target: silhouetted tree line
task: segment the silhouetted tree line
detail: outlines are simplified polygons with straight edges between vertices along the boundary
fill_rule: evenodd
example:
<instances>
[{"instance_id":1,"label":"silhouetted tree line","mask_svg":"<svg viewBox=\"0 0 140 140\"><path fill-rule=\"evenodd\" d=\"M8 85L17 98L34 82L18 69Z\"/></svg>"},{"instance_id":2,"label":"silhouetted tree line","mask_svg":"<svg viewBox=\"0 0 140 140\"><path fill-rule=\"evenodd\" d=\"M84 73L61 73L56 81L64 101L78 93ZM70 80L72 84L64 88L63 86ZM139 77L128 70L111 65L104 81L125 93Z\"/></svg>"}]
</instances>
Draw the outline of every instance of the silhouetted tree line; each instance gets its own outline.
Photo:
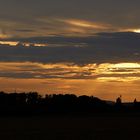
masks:
<instances>
[{"instance_id":1,"label":"silhouetted tree line","mask_svg":"<svg viewBox=\"0 0 140 140\"><path fill-rule=\"evenodd\" d=\"M133 103L130 103L126 105L121 102L121 97L120 97L116 99L116 103L112 103L105 101L101 100L98 98L91 96L78 96L71 94L67 94L63 95L61 94L57 95L57 94L42 96L37 93L38 92L20 93L10 93L0 92L0 115L11 114L19 114L26 115L30 114L32 115L36 114L40 115L45 114L54 114L73 113L90 113L105 112L103 113L110 112L120 112L124 111L133 112L140 112L140 103L136 101L136 98Z\"/></svg>"}]
</instances>

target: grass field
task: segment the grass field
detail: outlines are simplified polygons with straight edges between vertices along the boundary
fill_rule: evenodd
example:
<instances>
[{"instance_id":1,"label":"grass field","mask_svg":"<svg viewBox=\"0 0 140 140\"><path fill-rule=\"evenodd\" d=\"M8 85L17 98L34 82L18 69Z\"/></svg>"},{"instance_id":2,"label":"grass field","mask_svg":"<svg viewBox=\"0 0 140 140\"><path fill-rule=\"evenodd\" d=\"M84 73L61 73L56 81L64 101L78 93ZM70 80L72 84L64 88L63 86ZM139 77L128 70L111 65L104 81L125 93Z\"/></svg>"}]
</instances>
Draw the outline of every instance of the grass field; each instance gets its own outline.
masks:
<instances>
[{"instance_id":1,"label":"grass field","mask_svg":"<svg viewBox=\"0 0 140 140\"><path fill-rule=\"evenodd\" d=\"M3 140L130 140L139 140L140 138L140 117L139 115L135 116L125 115L117 116L119 115L111 115L106 115L84 116L57 116L31 117L1 117L0 120L0 139Z\"/></svg>"}]
</instances>

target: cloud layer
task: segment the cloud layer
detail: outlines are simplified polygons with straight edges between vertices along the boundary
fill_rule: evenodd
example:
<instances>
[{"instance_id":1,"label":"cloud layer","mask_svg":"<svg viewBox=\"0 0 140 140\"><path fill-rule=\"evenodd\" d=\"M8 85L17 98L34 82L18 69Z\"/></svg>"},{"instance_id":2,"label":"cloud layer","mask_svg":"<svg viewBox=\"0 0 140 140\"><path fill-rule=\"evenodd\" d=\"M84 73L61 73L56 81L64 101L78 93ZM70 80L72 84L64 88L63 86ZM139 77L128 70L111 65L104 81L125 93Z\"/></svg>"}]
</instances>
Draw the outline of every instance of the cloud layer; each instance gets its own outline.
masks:
<instances>
[{"instance_id":1,"label":"cloud layer","mask_svg":"<svg viewBox=\"0 0 140 140\"><path fill-rule=\"evenodd\" d=\"M1 5L0 6L1 11L0 16L0 37L19 36L29 36L27 37L36 36L42 36L55 34L60 35L73 35L84 34L84 35L102 31L119 31L140 29L140 22L139 18L140 8L139 10L140 0L119 0L115 1L109 0L104 1L104 0L76 0L67 1L69 0L46 0L48 1L42 0L24 0L24 2L21 0L0 0Z\"/></svg>"},{"instance_id":2,"label":"cloud layer","mask_svg":"<svg viewBox=\"0 0 140 140\"><path fill-rule=\"evenodd\" d=\"M122 33L124 32L120 33L100 33L93 36L85 37L68 37L62 36L44 37L22 38L14 38L3 40L2 41L16 42L16 41L20 43L15 47L11 47L10 45L0 45L0 61L15 62L23 62L27 61L31 62L48 63L71 63L81 65L89 64L94 63L110 63L131 62L139 62L140 60L140 34L128 32ZM46 43L49 45L42 47L33 47L35 46L26 47L21 44L27 43L31 44L38 43L44 44L42 43Z\"/></svg>"}]
</instances>

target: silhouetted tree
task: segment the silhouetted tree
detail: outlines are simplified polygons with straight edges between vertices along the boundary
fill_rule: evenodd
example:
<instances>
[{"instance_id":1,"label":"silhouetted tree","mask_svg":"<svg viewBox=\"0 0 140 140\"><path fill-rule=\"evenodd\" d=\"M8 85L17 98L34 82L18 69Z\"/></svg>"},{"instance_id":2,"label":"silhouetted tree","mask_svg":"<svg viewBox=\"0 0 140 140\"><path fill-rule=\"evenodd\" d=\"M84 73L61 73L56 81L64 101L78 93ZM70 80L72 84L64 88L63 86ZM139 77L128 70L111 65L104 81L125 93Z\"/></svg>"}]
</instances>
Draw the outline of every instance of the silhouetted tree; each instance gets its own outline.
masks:
<instances>
[{"instance_id":1,"label":"silhouetted tree","mask_svg":"<svg viewBox=\"0 0 140 140\"><path fill-rule=\"evenodd\" d=\"M126 111L130 111L134 110L138 112L140 112L140 103L135 99L133 104L130 106L124 106L122 102L121 96L116 99L116 103L114 104L109 104L105 101L101 100L100 99L96 97L83 95L84 96L77 96L72 94L68 94L62 95L64 94L59 94L47 95L43 97L36 92L22 93L10 93L0 92L0 114L20 114L24 115L29 114L42 114L53 113L57 114L64 113L90 113L105 112L109 111L112 112L120 110Z\"/></svg>"},{"instance_id":2,"label":"silhouetted tree","mask_svg":"<svg viewBox=\"0 0 140 140\"><path fill-rule=\"evenodd\" d=\"M122 98L121 100L122 96L120 95L121 96L116 99L116 103L117 105L121 105L122 103Z\"/></svg>"}]
</instances>

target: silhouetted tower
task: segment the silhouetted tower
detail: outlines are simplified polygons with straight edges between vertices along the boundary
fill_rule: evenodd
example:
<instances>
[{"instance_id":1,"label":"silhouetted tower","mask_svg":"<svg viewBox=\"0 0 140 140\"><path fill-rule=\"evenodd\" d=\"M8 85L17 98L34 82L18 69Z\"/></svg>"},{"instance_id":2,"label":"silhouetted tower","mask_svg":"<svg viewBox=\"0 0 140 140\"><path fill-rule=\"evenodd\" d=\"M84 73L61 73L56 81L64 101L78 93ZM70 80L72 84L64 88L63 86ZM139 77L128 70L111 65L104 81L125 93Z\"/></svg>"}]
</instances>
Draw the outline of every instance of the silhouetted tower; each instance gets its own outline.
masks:
<instances>
[{"instance_id":1,"label":"silhouetted tower","mask_svg":"<svg viewBox=\"0 0 140 140\"><path fill-rule=\"evenodd\" d=\"M136 97L134 100L134 107L137 108L138 107L138 103Z\"/></svg>"},{"instance_id":2,"label":"silhouetted tower","mask_svg":"<svg viewBox=\"0 0 140 140\"><path fill-rule=\"evenodd\" d=\"M121 96L116 99L116 104L121 104L122 102L122 96L120 95Z\"/></svg>"},{"instance_id":3,"label":"silhouetted tower","mask_svg":"<svg viewBox=\"0 0 140 140\"><path fill-rule=\"evenodd\" d=\"M135 97L134 102L135 105L137 103L137 99Z\"/></svg>"}]
</instances>

